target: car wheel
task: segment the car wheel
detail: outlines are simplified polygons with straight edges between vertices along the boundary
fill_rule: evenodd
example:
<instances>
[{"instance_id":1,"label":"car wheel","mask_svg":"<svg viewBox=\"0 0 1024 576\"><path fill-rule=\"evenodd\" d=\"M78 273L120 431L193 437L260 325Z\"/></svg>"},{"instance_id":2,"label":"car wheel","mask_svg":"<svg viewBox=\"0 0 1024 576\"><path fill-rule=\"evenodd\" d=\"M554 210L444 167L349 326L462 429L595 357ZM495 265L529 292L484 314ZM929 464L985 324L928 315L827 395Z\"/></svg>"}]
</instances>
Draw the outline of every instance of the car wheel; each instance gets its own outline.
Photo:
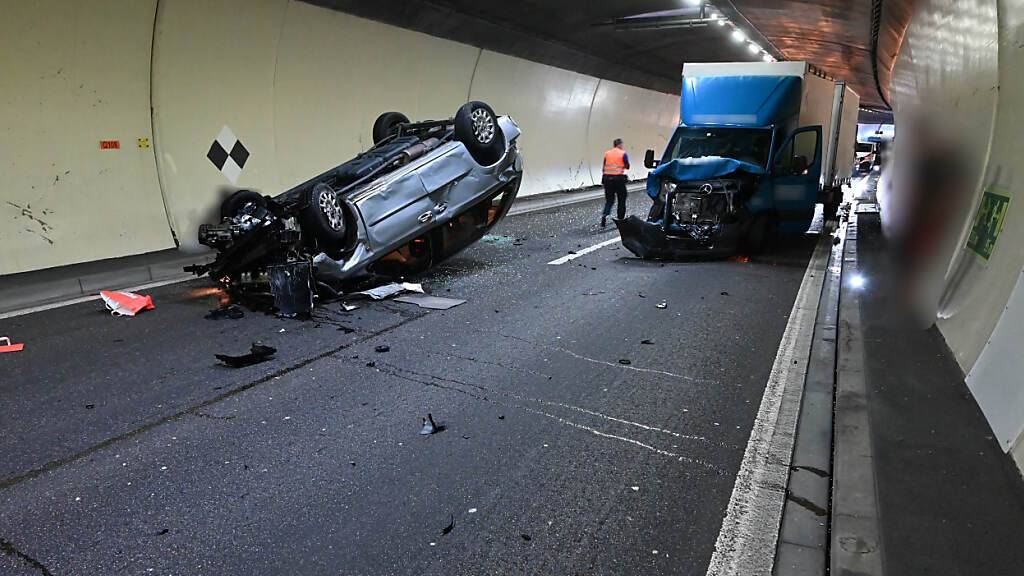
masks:
<instances>
[{"instance_id":1,"label":"car wheel","mask_svg":"<svg viewBox=\"0 0 1024 576\"><path fill-rule=\"evenodd\" d=\"M341 200L333 189L327 185L322 183L316 185L307 192L307 203L300 213L299 220L303 233L315 240L319 248L329 255L336 254L344 248L348 235L350 222Z\"/></svg>"},{"instance_id":2,"label":"car wheel","mask_svg":"<svg viewBox=\"0 0 1024 576\"><path fill-rule=\"evenodd\" d=\"M379 116L373 125L372 134L373 141L375 145L396 134L400 125L410 123L410 119L403 114L398 112L386 112Z\"/></svg>"},{"instance_id":3,"label":"car wheel","mask_svg":"<svg viewBox=\"0 0 1024 576\"><path fill-rule=\"evenodd\" d=\"M266 205L266 199L260 194L250 190L238 190L228 197L222 202L220 215L222 219L231 218L237 215L249 204L254 204L258 207L262 207Z\"/></svg>"},{"instance_id":4,"label":"car wheel","mask_svg":"<svg viewBox=\"0 0 1024 576\"><path fill-rule=\"evenodd\" d=\"M454 119L455 138L464 144L475 161L482 165L488 166L497 162L505 152L505 143L504 134L499 126L497 117L492 109L486 103L474 101L466 104L459 109Z\"/></svg>"}]
</instances>

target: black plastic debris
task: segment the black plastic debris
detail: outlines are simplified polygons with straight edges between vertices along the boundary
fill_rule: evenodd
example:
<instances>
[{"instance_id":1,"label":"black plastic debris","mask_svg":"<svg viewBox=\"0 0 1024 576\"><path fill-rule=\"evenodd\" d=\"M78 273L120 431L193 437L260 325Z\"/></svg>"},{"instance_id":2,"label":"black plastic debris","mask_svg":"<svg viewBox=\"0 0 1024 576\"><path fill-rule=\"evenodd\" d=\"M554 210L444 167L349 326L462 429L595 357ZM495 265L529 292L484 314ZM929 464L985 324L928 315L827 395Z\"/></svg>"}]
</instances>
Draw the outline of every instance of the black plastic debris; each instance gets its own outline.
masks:
<instances>
[{"instance_id":1,"label":"black plastic debris","mask_svg":"<svg viewBox=\"0 0 1024 576\"><path fill-rule=\"evenodd\" d=\"M654 345L655 343L655 341L650 339L645 339L641 341L642 346L643 345Z\"/></svg>"},{"instance_id":2,"label":"black plastic debris","mask_svg":"<svg viewBox=\"0 0 1024 576\"><path fill-rule=\"evenodd\" d=\"M521 537L523 540L528 542L532 540L532 538L529 534L523 533L522 532Z\"/></svg>"},{"instance_id":3,"label":"black plastic debris","mask_svg":"<svg viewBox=\"0 0 1024 576\"><path fill-rule=\"evenodd\" d=\"M450 513L450 521L448 525L442 529L442 535L447 535L453 530L455 525L454 516Z\"/></svg>"},{"instance_id":4,"label":"black plastic debris","mask_svg":"<svg viewBox=\"0 0 1024 576\"><path fill-rule=\"evenodd\" d=\"M730 295L729 292L725 291L722 291L721 294L723 296L728 296Z\"/></svg>"},{"instance_id":5,"label":"black plastic debris","mask_svg":"<svg viewBox=\"0 0 1024 576\"><path fill-rule=\"evenodd\" d=\"M249 353L241 356L234 356L222 354L216 354L215 357L226 365L233 368L240 368L264 362L270 359L276 353L277 349L269 346L253 343Z\"/></svg>"},{"instance_id":6,"label":"black plastic debris","mask_svg":"<svg viewBox=\"0 0 1024 576\"><path fill-rule=\"evenodd\" d=\"M503 415L499 415L498 418L500 420L504 420L505 418L505 416Z\"/></svg>"},{"instance_id":7,"label":"black plastic debris","mask_svg":"<svg viewBox=\"0 0 1024 576\"><path fill-rule=\"evenodd\" d=\"M366 366L372 368L376 367L376 362L372 361L366 363Z\"/></svg>"},{"instance_id":8,"label":"black plastic debris","mask_svg":"<svg viewBox=\"0 0 1024 576\"><path fill-rule=\"evenodd\" d=\"M444 430L444 427L437 424L432 417L432 414L428 413L428 416L422 420L422 427L419 433L421 435L430 435L438 433Z\"/></svg>"},{"instance_id":9,"label":"black plastic debris","mask_svg":"<svg viewBox=\"0 0 1024 576\"><path fill-rule=\"evenodd\" d=\"M628 366L632 364L631 360L627 359L619 359L619 364Z\"/></svg>"},{"instance_id":10,"label":"black plastic debris","mask_svg":"<svg viewBox=\"0 0 1024 576\"><path fill-rule=\"evenodd\" d=\"M209 312L204 318L211 320L231 319L234 320L243 318L245 315L244 311L237 305L231 305L211 310Z\"/></svg>"},{"instance_id":11,"label":"black plastic debris","mask_svg":"<svg viewBox=\"0 0 1024 576\"><path fill-rule=\"evenodd\" d=\"M85 407L88 410L94 409L96 405L92 404L86 404Z\"/></svg>"},{"instance_id":12,"label":"black plastic debris","mask_svg":"<svg viewBox=\"0 0 1024 576\"><path fill-rule=\"evenodd\" d=\"M375 347L375 352L380 353L385 353L390 351L390 346L386 345L379 345Z\"/></svg>"},{"instance_id":13,"label":"black plastic debris","mask_svg":"<svg viewBox=\"0 0 1024 576\"><path fill-rule=\"evenodd\" d=\"M311 263L304 261L298 261L268 267L270 286L274 301L274 306L277 310L277 315L288 318L307 317L311 314L313 307L313 280Z\"/></svg>"}]
</instances>

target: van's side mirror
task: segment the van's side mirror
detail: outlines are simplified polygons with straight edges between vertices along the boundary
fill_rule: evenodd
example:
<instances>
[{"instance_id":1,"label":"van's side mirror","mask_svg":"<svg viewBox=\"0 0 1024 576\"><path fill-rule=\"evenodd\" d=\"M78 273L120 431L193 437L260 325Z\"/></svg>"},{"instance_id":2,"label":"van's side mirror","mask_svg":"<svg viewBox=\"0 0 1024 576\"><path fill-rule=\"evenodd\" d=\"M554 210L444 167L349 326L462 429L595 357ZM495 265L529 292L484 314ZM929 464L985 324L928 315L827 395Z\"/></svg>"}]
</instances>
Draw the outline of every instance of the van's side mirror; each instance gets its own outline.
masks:
<instances>
[{"instance_id":1,"label":"van's side mirror","mask_svg":"<svg viewBox=\"0 0 1024 576\"><path fill-rule=\"evenodd\" d=\"M655 151L652 149L648 149L645 154L644 165L646 168L651 169L657 168L659 164L655 159Z\"/></svg>"}]
</instances>

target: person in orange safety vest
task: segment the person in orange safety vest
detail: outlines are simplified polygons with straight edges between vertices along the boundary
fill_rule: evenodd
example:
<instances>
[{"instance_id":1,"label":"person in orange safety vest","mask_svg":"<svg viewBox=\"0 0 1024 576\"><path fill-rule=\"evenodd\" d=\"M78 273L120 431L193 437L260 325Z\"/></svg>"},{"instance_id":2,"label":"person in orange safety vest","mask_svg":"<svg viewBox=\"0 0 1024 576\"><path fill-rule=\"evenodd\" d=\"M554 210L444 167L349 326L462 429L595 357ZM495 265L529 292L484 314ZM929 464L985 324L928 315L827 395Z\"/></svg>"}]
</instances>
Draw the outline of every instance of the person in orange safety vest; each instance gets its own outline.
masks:
<instances>
[{"instance_id":1,"label":"person in orange safety vest","mask_svg":"<svg viewBox=\"0 0 1024 576\"><path fill-rule=\"evenodd\" d=\"M623 139L615 139L612 148L605 152L603 161L602 182L604 187L606 200L601 220L601 226L605 227L613 205L617 202L617 217L620 221L625 218L626 213L627 183L627 172L630 168L629 156L625 153Z\"/></svg>"}]
</instances>

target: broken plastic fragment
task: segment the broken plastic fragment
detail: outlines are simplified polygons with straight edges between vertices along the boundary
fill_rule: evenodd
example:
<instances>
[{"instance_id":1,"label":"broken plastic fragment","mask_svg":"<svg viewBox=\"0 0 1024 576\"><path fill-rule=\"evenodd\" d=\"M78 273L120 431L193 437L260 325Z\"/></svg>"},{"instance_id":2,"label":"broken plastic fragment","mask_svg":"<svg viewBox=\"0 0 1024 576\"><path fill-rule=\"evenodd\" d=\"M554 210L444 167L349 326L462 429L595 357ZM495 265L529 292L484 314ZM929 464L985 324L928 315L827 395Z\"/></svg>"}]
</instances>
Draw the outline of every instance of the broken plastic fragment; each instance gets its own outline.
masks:
<instances>
[{"instance_id":1,"label":"broken plastic fragment","mask_svg":"<svg viewBox=\"0 0 1024 576\"><path fill-rule=\"evenodd\" d=\"M387 345L379 345L375 347L375 352L380 353L385 353L390 351L390 347Z\"/></svg>"},{"instance_id":2,"label":"broken plastic fragment","mask_svg":"<svg viewBox=\"0 0 1024 576\"><path fill-rule=\"evenodd\" d=\"M442 535L446 535L450 533L453 529L455 525L454 516L450 513L450 522L447 526L442 529Z\"/></svg>"},{"instance_id":3,"label":"broken plastic fragment","mask_svg":"<svg viewBox=\"0 0 1024 576\"><path fill-rule=\"evenodd\" d=\"M631 365L631 360L627 359L619 359L619 364L624 365Z\"/></svg>"},{"instance_id":4,"label":"broken plastic fragment","mask_svg":"<svg viewBox=\"0 0 1024 576\"><path fill-rule=\"evenodd\" d=\"M151 310L155 308L152 298L150 296L120 291L101 291L100 295L106 306L110 310L112 315L129 316L134 316L141 311L147 310Z\"/></svg>"},{"instance_id":5,"label":"broken plastic fragment","mask_svg":"<svg viewBox=\"0 0 1024 576\"><path fill-rule=\"evenodd\" d=\"M656 308L661 309L666 309L667 307L668 306L666 301L662 301L662 302L656 305Z\"/></svg>"},{"instance_id":6,"label":"broken plastic fragment","mask_svg":"<svg viewBox=\"0 0 1024 576\"><path fill-rule=\"evenodd\" d=\"M0 337L0 353L18 352L24 350L24 343L11 343L10 337Z\"/></svg>"},{"instance_id":7,"label":"broken plastic fragment","mask_svg":"<svg viewBox=\"0 0 1024 576\"><path fill-rule=\"evenodd\" d=\"M466 300L438 297L426 295L410 295L395 298L395 302L414 304L421 308L436 310L447 310L468 302Z\"/></svg>"},{"instance_id":8,"label":"broken plastic fragment","mask_svg":"<svg viewBox=\"0 0 1024 576\"><path fill-rule=\"evenodd\" d=\"M655 341L650 339L645 339L641 341L642 346L643 345L654 345L655 343Z\"/></svg>"},{"instance_id":9,"label":"broken plastic fragment","mask_svg":"<svg viewBox=\"0 0 1024 576\"><path fill-rule=\"evenodd\" d=\"M437 425L432 417L433 416L429 412L427 417L423 419L422 427L419 433L421 435L431 435L440 432L444 428Z\"/></svg>"},{"instance_id":10,"label":"broken plastic fragment","mask_svg":"<svg viewBox=\"0 0 1024 576\"><path fill-rule=\"evenodd\" d=\"M351 305L347 303L343 302L341 304L342 309L347 312L353 311L359 308L359 306L357 305Z\"/></svg>"},{"instance_id":11,"label":"broken plastic fragment","mask_svg":"<svg viewBox=\"0 0 1024 576\"><path fill-rule=\"evenodd\" d=\"M210 320L231 319L240 319L244 317L244 312L238 305L231 305L215 309L209 311L205 318Z\"/></svg>"},{"instance_id":12,"label":"broken plastic fragment","mask_svg":"<svg viewBox=\"0 0 1024 576\"><path fill-rule=\"evenodd\" d=\"M410 292L425 293L421 284L405 283L391 283L371 289L355 293L357 295L367 296L374 300L381 300L403 292Z\"/></svg>"},{"instance_id":13,"label":"broken plastic fragment","mask_svg":"<svg viewBox=\"0 0 1024 576\"><path fill-rule=\"evenodd\" d=\"M216 354L215 357L228 366L234 368L239 368L256 364L269 360L276 352L276 348L254 343L251 346L250 353L239 356L234 356L222 354Z\"/></svg>"}]
</instances>

